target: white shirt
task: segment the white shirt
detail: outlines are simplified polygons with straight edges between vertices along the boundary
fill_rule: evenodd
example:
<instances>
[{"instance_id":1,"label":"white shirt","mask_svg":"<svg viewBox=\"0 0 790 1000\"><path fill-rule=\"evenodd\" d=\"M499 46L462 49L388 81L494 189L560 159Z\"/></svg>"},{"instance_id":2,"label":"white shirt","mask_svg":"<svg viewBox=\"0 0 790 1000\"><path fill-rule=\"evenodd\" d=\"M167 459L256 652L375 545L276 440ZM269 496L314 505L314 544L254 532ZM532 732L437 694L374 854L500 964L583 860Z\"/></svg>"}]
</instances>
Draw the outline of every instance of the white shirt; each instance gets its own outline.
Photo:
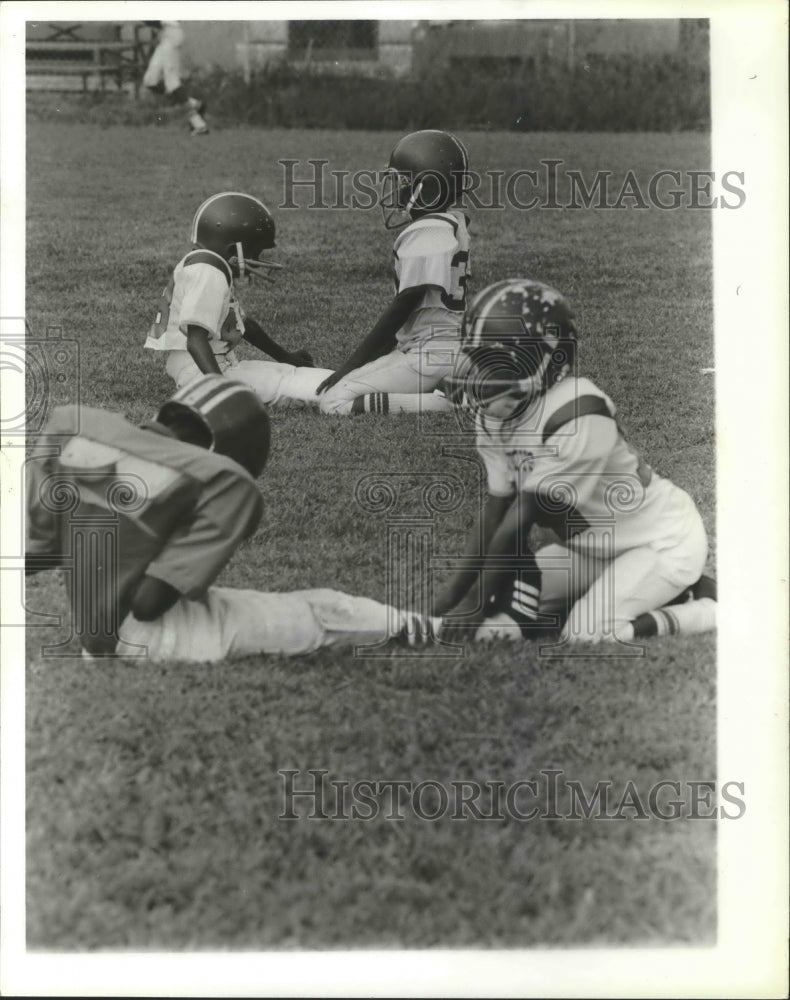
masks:
<instances>
[{"instance_id":1,"label":"white shirt","mask_svg":"<svg viewBox=\"0 0 790 1000\"><path fill-rule=\"evenodd\" d=\"M145 343L145 348L162 351L187 351L187 327L196 326L206 331L213 352L220 355L228 353L244 332L242 312L235 298L231 271L224 259L211 251L193 250L178 263L160 301L159 310Z\"/></svg>"},{"instance_id":2,"label":"white shirt","mask_svg":"<svg viewBox=\"0 0 790 1000\"><path fill-rule=\"evenodd\" d=\"M396 288L398 293L410 288L426 286L426 290L422 301L397 334L398 345L403 351L437 334L458 335L466 303L466 285L469 263L469 237L466 218L461 210L452 209L446 212L431 214L413 222L400 233L395 242L393 251Z\"/></svg>"},{"instance_id":3,"label":"white shirt","mask_svg":"<svg viewBox=\"0 0 790 1000\"><path fill-rule=\"evenodd\" d=\"M627 442L615 419L616 409L610 398L587 379L567 377L538 399L519 418L503 422L477 417L477 448L486 469L489 493L495 496L515 496L517 492L530 492L538 504L538 523L555 528L569 526L568 546L587 550L594 537L612 536L612 554L647 545L658 549L675 544L689 510L689 497L668 480L656 474ZM562 408L568 419L552 433L559 420L555 417ZM581 415L588 406L602 411Z\"/></svg>"}]
</instances>

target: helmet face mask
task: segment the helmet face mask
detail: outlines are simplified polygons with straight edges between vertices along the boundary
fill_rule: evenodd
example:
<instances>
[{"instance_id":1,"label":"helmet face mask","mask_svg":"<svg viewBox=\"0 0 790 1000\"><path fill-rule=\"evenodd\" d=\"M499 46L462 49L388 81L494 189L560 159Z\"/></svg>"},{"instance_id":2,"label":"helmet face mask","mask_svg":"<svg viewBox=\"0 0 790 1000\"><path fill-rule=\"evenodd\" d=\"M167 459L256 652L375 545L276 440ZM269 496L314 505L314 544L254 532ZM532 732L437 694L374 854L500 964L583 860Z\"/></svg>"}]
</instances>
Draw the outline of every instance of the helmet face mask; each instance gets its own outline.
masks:
<instances>
[{"instance_id":1,"label":"helmet face mask","mask_svg":"<svg viewBox=\"0 0 790 1000\"><path fill-rule=\"evenodd\" d=\"M194 245L215 252L227 261L236 277L246 276L250 278L254 275L268 281L274 281L273 272L283 269L281 265L264 258L264 252L275 246L275 223L265 205L253 196L239 192L222 192L206 199L196 212L192 223L191 238Z\"/></svg>"},{"instance_id":2,"label":"helmet face mask","mask_svg":"<svg viewBox=\"0 0 790 1000\"><path fill-rule=\"evenodd\" d=\"M283 269L283 265L265 258L263 249L256 258L246 255L244 247L239 241L226 258L235 277L246 277L249 281L254 276L270 283L275 283L276 273Z\"/></svg>"},{"instance_id":3,"label":"helmet face mask","mask_svg":"<svg viewBox=\"0 0 790 1000\"><path fill-rule=\"evenodd\" d=\"M566 377L575 364L575 325L568 305L558 293L541 283L523 280L510 280L491 285L480 293L468 307L462 326L460 355L448 384L450 398L457 406L464 406L485 417L504 422L518 418L551 388Z\"/></svg>"},{"instance_id":4,"label":"helmet face mask","mask_svg":"<svg viewBox=\"0 0 790 1000\"><path fill-rule=\"evenodd\" d=\"M468 175L468 157L465 147L457 138L449 133L433 130L424 130L406 135L397 143L390 156L388 166L383 176L380 203L386 229L398 228L424 215L445 210L459 201L465 188Z\"/></svg>"}]
</instances>

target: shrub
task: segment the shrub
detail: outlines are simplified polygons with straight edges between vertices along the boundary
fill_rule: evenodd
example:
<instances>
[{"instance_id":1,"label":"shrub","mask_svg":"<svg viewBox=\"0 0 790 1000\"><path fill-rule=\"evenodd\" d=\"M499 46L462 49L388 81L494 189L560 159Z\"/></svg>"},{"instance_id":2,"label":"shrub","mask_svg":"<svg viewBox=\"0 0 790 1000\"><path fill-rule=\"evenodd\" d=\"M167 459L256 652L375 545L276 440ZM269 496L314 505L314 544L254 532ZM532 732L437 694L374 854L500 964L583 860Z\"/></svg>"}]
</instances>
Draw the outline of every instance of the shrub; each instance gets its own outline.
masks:
<instances>
[{"instance_id":1,"label":"shrub","mask_svg":"<svg viewBox=\"0 0 790 1000\"><path fill-rule=\"evenodd\" d=\"M483 127L493 129L599 131L666 131L710 128L708 65L699 65L671 56L656 58L610 57L578 64L572 72L557 63L546 66L477 66L475 59L436 69L418 79L326 75L310 67L276 64L255 73L247 86L239 74L216 72L201 81L218 117L258 125L363 129L411 129L442 124L447 128Z\"/></svg>"}]
</instances>

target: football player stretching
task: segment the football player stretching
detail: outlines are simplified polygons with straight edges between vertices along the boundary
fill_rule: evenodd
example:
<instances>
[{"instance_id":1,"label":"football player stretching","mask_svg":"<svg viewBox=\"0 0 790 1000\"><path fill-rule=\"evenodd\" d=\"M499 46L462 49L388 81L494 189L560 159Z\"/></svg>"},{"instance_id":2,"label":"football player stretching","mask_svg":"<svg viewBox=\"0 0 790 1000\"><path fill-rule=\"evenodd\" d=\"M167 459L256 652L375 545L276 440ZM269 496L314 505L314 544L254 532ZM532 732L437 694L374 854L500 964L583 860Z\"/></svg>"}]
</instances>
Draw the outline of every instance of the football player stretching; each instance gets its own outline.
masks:
<instances>
[{"instance_id":1,"label":"football player stretching","mask_svg":"<svg viewBox=\"0 0 790 1000\"><path fill-rule=\"evenodd\" d=\"M267 281L282 266L264 258L264 253L275 246L275 224L267 208L257 199L246 193L221 192L205 200L196 211L191 228L192 248L177 265L162 295L157 313L144 347L167 353L166 369L179 389L203 374L226 374L250 386L264 402L271 405L316 404L315 388L331 371L314 368L311 356L304 350L289 352L270 337L256 320L244 315L236 297L234 282L239 276L260 277ZM233 348L242 338L275 360L239 360Z\"/></svg>"},{"instance_id":2,"label":"football player stretching","mask_svg":"<svg viewBox=\"0 0 790 1000\"><path fill-rule=\"evenodd\" d=\"M487 474L488 499L470 535L465 555L468 559L434 600L434 614L447 616L439 633L444 639L536 636L547 625L563 622L561 642L631 641L656 634L706 631L715 628L715 583L702 575L707 555L707 537L700 515L688 494L652 470L624 438L612 400L589 380L575 375L576 330L569 304L554 289L535 281L516 279L493 284L477 295L464 317L459 360L448 387L455 401L475 414L476 447ZM528 535L535 524L552 530L557 540L532 552Z\"/></svg>"},{"instance_id":3,"label":"football player stretching","mask_svg":"<svg viewBox=\"0 0 790 1000\"><path fill-rule=\"evenodd\" d=\"M452 404L437 390L452 371L465 303L469 261L468 219L459 205L468 175L468 159L465 147L454 135L440 131L429 130L412 133L401 139L392 151L383 184L381 203L387 229L406 226L394 243L395 294L371 330L337 370L318 385L321 410L328 414L387 413L449 411Z\"/></svg>"},{"instance_id":4,"label":"football player stretching","mask_svg":"<svg viewBox=\"0 0 790 1000\"><path fill-rule=\"evenodd\" d=\"M27 516L26 572L64 567L72 611L72 627L88 656L146 656L154 660L220 661L230 657L260 653L299 654L333 644L378 642L404 627L405 614L376 601L325 589L270 593L211 586L241 543L252 535L262 518L262 501L254 479L262 473L269 449L269 421L263 404L247 386L213 374L193 381L162 406L155 421L138 427L112 412L80 406L78 432L74 433L77 407L58 407L43 432L47 443L55 436L63 443L57 455L49 442L34 452L26 467Z\"/></svg>"}]
</instances>

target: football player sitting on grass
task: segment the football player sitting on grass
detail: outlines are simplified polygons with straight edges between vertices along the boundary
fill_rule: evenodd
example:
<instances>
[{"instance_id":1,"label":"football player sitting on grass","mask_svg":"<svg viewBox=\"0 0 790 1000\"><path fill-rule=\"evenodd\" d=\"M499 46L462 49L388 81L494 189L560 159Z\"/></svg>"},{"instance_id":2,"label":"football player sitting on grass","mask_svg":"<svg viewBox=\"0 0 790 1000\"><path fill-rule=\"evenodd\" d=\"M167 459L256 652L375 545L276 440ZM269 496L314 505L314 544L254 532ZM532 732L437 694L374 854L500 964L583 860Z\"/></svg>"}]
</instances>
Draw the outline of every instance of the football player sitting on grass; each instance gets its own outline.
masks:
<instances>
[{"instance_id":1,"label":"football player sitting on grass","mask_svg":"<svg viewBox=\"0 0 790 1000\"><path fill-rule=\"evenodd\" d=\"M275 246L275 224L269 212L259 200L245 193L223 192L208 198L198 209L192 222L191 239L193 249L178 263L164 291L154 323L144 345L148 349L167 353L166 370L179 389L204 374L225 374L250 386L263 401L270 405L316 404L315 387L332 372L313 367L313 360L307 350L288 351L267 334L258 322L244 315L236 297L234 279L246 275L272 280L270 273L281 269L281 265L263 258L263 253ZM233 348L242 338L275 360L239 360Z\"/></svg>"},{"instance_id":2,"label":"football player sitting on grass","mask_svg":"<svg viewBox=\"0 0 790 1000\"><path fill-rule=\"evenodd\" d=\"M588 379L575 376L576 331L569 305L554 289L534 281L515 279L492 284L475 298L464 317L460 357L448 389L457 403L474 414L477 449L487 474L488 498L478 523L473 526L465 554L469 559L436 597L433 612L445 622L433 622L442 639L538 637L552 623L563 622L562 642L632 641L659 634L704 632L715 628L715 582L702 575L708 551L706 532L694 502L687 493L653 471L624 438L611 399ZM532 552L529 537L533 525L551 529L557 540Z\"/></svg>"},{"instance_id":3,"label":"football player sitting on grass","mask_svg":"<svg viewBox=\"0 0 790 1000\"><path fill-rule=\"evenodd\" d=\"M453 407L440 391L444 377L452 373L465 302L469 260L469 237L466 217L459 204L468 178L468 156L462 142L447 132L429 130L411 133L400 140L392 152L384 181L381 203L387 229L407 225L394 244L395 295L368 334L335 372L322 380L318 388L322 413L334 414L384 413L450 411Z\"/></svg>"},{"instance_id":4,"label":"football player sitting on grass","mask_svg":"<svg viewBox=\"0 0 790 1000\"><path fill-rule=\"evenodd\" d=\"M111 411L79 407L79 432L74 433L76 406L57 408L44 430L45 441L60 440L59 454L46 442L27 463L26 573L66 566L73 629L88 656L146 656L153 660L220 661L230 657L264 653L299 654L334 644L378 642L404 627L405 614L376 601L327 589L271 593L211 586L241 544L254 533L262 518L262 499L255 482L265 466L269 448L269 421L263 404L248 387L217 375L196 379L162 406L155 421L138 427Z\"/></svg>"}]
</instances>

